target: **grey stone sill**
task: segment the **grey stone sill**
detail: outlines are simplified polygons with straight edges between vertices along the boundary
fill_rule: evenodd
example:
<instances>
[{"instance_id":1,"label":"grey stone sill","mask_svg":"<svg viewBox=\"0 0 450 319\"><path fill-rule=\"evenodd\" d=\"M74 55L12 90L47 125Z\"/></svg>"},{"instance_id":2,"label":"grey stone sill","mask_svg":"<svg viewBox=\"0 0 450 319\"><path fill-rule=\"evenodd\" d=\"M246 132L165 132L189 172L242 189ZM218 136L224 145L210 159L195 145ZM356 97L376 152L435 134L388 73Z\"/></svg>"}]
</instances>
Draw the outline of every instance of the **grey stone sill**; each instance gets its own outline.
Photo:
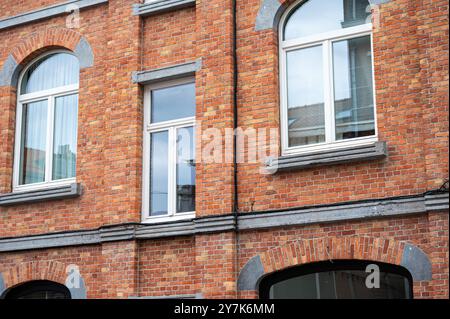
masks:
<instances>
[{"instance_id":1,"label":"grey stone sill","mask_svg":"<svg viewBox=\"0 0 450 319\"><path fill-rule=\"evenodd\" d=\"M188 7L195 6L196 0L158 0L140 4L133 4L133 15L147 16L160 13L171 11Z\"/></svg>"},{"instance_id":2,"label":"grey stone sill","mask_svg":"<svg viewBox=\"0 0 450 319\"><path fill-rule=\"evenodd\" d=\"M80 183L72 183L72 184L61 186L37 190L28 191L20 192L16 192L5 194L0 194L0 206L8 206L15 205L52 200L71 198L77 197L82 194L82 188Z\"/></svg>"},{"instance_id":3,"label":"grey stone sill","mask_svg":"<svg viewBox=\"0 0 450 319\"><path fill-rule=\"evenodd\" d=\"M67 13L68 14L76 8L81 9L108 2L108 0L70 0L62 3L38 9L24 13L14 16L0 19L0 30L44 19L53 17Z\"/></svg>"},{"instance_id":4,"label":"grey stone sill","mask_svg":"<svg viewBox=\"0 0 450 319\"><path fill-rule=\"evenodd\" d=\"M266 163L266 167L270 172L283 171L287 171L312 167L345 163L361 161L376 160L387 156L387 149L386 142L374 142L369 144L338 149L326 150L305 154L283 156L273 159L269 159Z\"/></svg>"}]
</instances>

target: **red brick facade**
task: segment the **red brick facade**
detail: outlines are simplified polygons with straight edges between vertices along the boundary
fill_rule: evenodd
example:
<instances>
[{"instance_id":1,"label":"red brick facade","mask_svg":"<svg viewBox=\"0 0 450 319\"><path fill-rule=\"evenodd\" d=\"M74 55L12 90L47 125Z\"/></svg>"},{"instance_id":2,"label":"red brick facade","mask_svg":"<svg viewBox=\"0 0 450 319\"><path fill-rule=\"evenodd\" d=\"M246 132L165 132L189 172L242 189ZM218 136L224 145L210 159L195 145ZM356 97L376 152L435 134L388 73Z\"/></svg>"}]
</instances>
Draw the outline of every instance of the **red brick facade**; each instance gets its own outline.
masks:
<instances>
[{"instance_id":1,"label":"red brick facade","mask_svg":"<svg viewBox=\"0 0 450 319\"><path fill-rule=\"evenodd\" d=\"M255 22L263 0L237 0L236 19L237 93L233 84L233 0L197 0L194 6L142 17L133 13L134 0L110 0L105 3L81 9L79 28L66 28L67 14L31 22L0 30L0 71L10 55L22 68L40 54L54 48L62 48L73 51L83 37L93 50L94 64L80 70L76 180L83 185L83 194L76 198L0 207L0 239L73 231L94 230L104 226L141 222L143 137L143 86L132 81L132 72L160 68L201 59L203 67L195 73L197 116L203 130L213 127L223 130L233 128L233 95L237 94L237 126L244 128L280 128L278 32L272 28L256 31ZM378 139L387 143L389 156L382 160L324 166L268 175L260 174L261 163L198 163L196 167L196 218L231 215L235 206L242 214L357 201L418 196L440 188L448 176L448 1L414 0L392 0L377 7L378 26L373 31L373 49ZM432 264L432 280L414 282L414 298L449 298L448 206L447 209L371 219L276 227L255 230L225 231L159 238L120 240L84 245L0 252L0 269L6 289L30 280L45 279L64 284L67 264L78 265L85 284L88 298L118 298L201 294L204 298L255 298L259 293L251 290L239 291L237 284L240 271L251 258L260 255L265 274L302 264L329 259L324 250L326 246L332 259L363 259L401 265L405 244L410 244L421 249ZM12 185L16 106L16 86L0 85L0 194L11 193ZM0 20L62 1L22 1L0 0ZM234 168L237 172L238 203L234 203ZM196 149L199 154L208 141L197 137ZM295 1L281 1L281 11ZM314 253L306 255L305 246L309 244Z\"/></svg>"}]
</instances>

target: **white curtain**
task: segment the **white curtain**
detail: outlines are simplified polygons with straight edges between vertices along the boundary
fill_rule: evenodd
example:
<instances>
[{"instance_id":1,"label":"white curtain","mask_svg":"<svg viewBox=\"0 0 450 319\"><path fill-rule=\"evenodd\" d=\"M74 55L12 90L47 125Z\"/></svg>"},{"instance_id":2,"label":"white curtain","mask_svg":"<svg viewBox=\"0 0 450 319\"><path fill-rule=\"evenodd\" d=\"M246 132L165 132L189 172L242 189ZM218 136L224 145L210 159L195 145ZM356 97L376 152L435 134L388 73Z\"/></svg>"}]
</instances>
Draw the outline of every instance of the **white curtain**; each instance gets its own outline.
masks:
<instances>
[{"instance_id":1,"label":"white curtain","mask_svg":"<svg viewBox=\"0 0 450 319\"><path fill-rule=\"evenodd\" d=\"M21 94L36 92L49 89L79 83L79 63L76 57L67 53L57 53L55 54L49 55L35 63L26 73L23 79L22 84Z\"/></svg>"},{"instance_id":2,"label":"white curtain","mask_svg":"<svg viewBox=\"0 0 450 319\"><path fill-rule=\"evenodd\" d=\"M28 184L46 181L45 171L46 161L46 152L52 152L53 160L52 175L50 179L54 180L75 177L75 171L77 140L77 128L78 94L57 97L49 96L42 97L42 101L23 104L22 117L22 126L20 172L19 184ZM79 83L79 63L76 57L67 53L56 53L47 56L32 65L25 75L21 84L21 94L25 94ZM53 149L49 149L52 144L47 142L47 129L50 124L53 130ZM49 99L54 101L54 116L48 124Z\"/></svg>"},{"instance_id":3,"label":"white curtain","mask_svg":"<svg viewBox=\"0 0 450 319\"><path fill-rule=\"evenodd\" d=\"M26 184L40 182L44 182L45 176L46 140L47 122L47 100L26 104L23 106L22 129L22 144L20 172L20 184Z\"/></svg>"},{"instance_id":4,"label":"white curtain","mask_svg":"<svg viewBox=\"0 0 450 319\"><path fill-rule=\"evenodd\" d=\"M52 179L54 180L75 177L76 163L77 135L77 124L78 94L55 98L54 125L53 160L53 170Z\"/></svg>"}]
</instances>

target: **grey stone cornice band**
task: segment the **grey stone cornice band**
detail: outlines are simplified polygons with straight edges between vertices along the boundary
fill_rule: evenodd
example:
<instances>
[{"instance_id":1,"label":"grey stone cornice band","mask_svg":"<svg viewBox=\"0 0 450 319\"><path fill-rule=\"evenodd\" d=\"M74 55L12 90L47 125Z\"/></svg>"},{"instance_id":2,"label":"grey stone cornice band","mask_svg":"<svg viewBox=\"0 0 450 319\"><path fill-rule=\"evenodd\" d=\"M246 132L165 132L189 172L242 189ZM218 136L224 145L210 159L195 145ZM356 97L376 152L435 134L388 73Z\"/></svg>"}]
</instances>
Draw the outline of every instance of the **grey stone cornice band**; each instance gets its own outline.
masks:
<instances>
[{"instance_id":1,"label":"grey stone cornice band","mask_svg":"<svg viewBox=\"0 0 450 319\"><path fill-rule=\"evenodd\" d=\"M133 4L133 15L147 16L160 13L171 11L184 8L189 7L195 6L196 0L158 0L139 4Z\"/></svg>"},{"instance_id":2,"label":"grey stone cornice band","mask_svg":"<svg viewBox=\"0 0 450 319\"><path fill-rule=\"evenodd\" d=\"M27 23L38 21L44 19L54 17L62 14L71 12L73 7L74 8L82 9L108 2L108 0L72 0L66 2L54 5L41 8L17 15L10 17L0 19L0 30L20 25Z\"/></svg>"},{"instance_id":3,"label":"grey stone cornice band","mask_svg":"<svg viewBox=\"0 0 450 319\"><path fill-rule=\"evenodd\" d=\"M202 65L201 59L197 59L196 61L189 62L156 69L134 72L132 74L132 82L142 84L144 85L160 81L163 81L175 79L182 77L194 75L198 71L201 69Z\"/></svg>"},{"instance_id":4,"label":"grey stone cornice band","mask_svg":"<svg viewBox=\"0 0 450 319\"><path fill-rule=\"evenodd\" d=\"M431 212L443 212L448 214L449 204L449 192L435 192L414 196L363 201L358 202L300 208L283 211L259 212L255 213L242 213L238 215L237 224L234 215L217 216L205 217L179 221L155 224L146 224L136 223L107 226L102 227L96 230L85 230L0 239L0 252L84 245L99 244L106 242L129 240L140 240L211 233L239 230L240 231L290 226L298 226L316 223L335 222L410 215Z\"/></svg>"},{"instance_id":5,"label":"grey stone cornice band","mask_svg":"<svg viewBox=\"0 0 450 319\"><path fill-rule=\"evenodd\" d=\"M385 217L415 214L442 209L448 209L448 193L441 195L417 196L394 199L386 199L365 201L335 205L330 205L315 207L308 207L275 212L266 212L246 214L239 215L238 223L239 230L244 230L278 227L294 225L301 225L317 223L325 223L364 219ZM431 202L440 203L437 205L426 205ZM434 207L439 207L439 209L434 209Z\"/></svg>"}]
</instances>

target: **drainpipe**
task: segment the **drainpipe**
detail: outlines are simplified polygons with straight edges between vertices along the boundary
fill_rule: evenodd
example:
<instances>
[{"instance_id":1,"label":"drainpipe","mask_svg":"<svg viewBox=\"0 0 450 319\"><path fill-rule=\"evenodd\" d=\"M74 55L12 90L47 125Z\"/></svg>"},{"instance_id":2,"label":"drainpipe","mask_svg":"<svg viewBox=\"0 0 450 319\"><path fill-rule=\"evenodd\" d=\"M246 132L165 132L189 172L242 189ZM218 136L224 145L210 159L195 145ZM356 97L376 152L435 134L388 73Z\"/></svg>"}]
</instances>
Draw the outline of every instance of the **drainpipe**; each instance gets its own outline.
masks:
<instances>
[{"instance_id":1,"label":"drainpipe","mask_svg":"<svg viewBox=\"0 0 450 319\"><path fill-rule=\"evenodd\" d=\"M240 242L239 238L238 219L239 208L238 201L238 190L237 157L237 141L236 130L238 126L238 99L237 95L238 83L238 74L237 51L237 0L232 0L232 44L233 66L233 127L234 131L233 138L233 162L234 184L233 209L234 219L235 225L234 229L235 233L235 269L236 275L235 279L236 289L236 299L238 296L238 289L237 285L239 265L239 248Z\"/></svg>"},{"instance_id":2,"label":"drainpipe","mask_svg":"<svg viewBox=\"0 0 450 319\"><path fill-rule=\"evenodd\" d=\"M232 20L233 25L232 38L233 69L233 128L235 134L238 124L238 106L237 108L238 100L237 96L238 78L237 49L237 5L236 0L232 0ZM234 184L233 211L235 215L237 223L237 215L239 211L238 200L237 168L237 137L234 133L233 138L233 150Z\"/></svg>"}]
</instances>

